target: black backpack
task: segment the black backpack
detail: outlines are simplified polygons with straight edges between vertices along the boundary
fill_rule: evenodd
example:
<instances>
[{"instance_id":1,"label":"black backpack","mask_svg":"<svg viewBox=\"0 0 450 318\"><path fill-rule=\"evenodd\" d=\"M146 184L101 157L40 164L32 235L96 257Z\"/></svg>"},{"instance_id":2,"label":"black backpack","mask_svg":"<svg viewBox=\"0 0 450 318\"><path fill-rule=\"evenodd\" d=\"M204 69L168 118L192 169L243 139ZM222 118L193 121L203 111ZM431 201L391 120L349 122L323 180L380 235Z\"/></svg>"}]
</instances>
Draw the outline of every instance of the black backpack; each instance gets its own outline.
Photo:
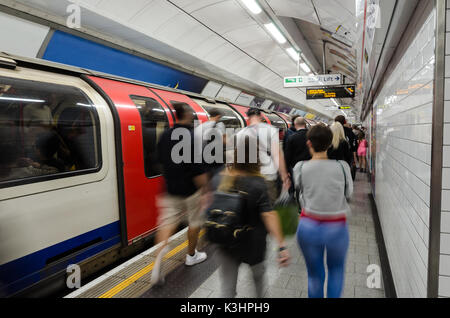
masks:
<instances>
[{"instance_id":1,"label":"black backpack","mask_svg":"<svg viewBox=\"0 0 450 318\"><path fill-rule=\"evenodd\" d=\"M246 192L236 190L232 190L228 192L215 191L212 203L206 211L207 222L205 222L206 234L207 238L210 242L215 243L224 247L235 247L247 238L249 233L253 229L246 224L244 210L245 206Z\"/></svg>"}]
</instances>

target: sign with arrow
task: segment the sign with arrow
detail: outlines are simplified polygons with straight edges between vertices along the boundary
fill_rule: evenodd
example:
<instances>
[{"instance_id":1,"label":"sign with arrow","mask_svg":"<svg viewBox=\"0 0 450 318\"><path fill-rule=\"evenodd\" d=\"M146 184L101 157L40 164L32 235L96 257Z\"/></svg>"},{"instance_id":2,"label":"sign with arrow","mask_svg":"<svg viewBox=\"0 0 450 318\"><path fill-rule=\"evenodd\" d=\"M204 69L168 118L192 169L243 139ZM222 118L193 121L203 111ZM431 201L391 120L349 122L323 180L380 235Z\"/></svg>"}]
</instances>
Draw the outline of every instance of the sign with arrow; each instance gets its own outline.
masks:
<instances>
[{"instance_id":1,"label":"sign with arrow","mask_svg":"<svg viewBox=\"0 0 450 318\"><path fill-rule=\"evenodd\" d=\"M323 75L299 76L284 77L284 88L298 87L325 86L332 86L341 85L343 77L341 74L327 74Z\"/></svg>"}]
</instances>

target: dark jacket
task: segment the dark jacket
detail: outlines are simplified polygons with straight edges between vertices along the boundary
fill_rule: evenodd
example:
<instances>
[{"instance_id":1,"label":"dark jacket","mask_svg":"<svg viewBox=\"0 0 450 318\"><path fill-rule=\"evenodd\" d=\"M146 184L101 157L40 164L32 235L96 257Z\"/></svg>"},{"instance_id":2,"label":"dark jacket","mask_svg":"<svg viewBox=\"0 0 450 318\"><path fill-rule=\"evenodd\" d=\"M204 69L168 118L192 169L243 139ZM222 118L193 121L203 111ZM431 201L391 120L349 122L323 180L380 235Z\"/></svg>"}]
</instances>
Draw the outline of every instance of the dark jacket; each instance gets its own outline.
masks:
<instances>
[{"instance_id":1,"label":"dark jacket","mask_svg":"<svg viewBox=\"0 0 450 318\"><path fill-rule=\"evenodd\" d=\"M335 149L331 146L328 150L328 155L329 159L338 160L342 160L346 161L349 164L350 168L353 160L353 154L347 141L343 140L342 140L337 149Z\"/></svg>"},{"instance_id":2,"label":"dark jacket","mask_svg":"<svg viewBox=\"0 0 450 318\"><path fill-rule=\"evenodd\" d=\"M307 140L307 135L308 129L300 129L294 133L288 138L286 146L285 157L287 167L290 172L299 161L311 160L311 156L308 148L306 144Z\"/></svg>"},{"instance_id":3,"label":"dark jacket","mask_svg":"<svg viewBox=\"0 0 450 318\"><path fill-rule=\"evenodd\" d=\"M350 149L352 153L357 151L358 145L358 140L351 128L345 127L344 128L345 135L350 146Z\"/></svg>"},{"instance_id":4,"label":"dark jacket","mask_svg":"<svg viewBox=\"0 0 450 318\"><path fill-rule=\"evenodd\" d=\"M192 127L177 124L172 128L167 130L162 134L157 147L159 161L162 165L164 178L166 183L166 189L169 194L187 197L193 194L198 190L193 181L194 177L205 173L203 165L194 163L193 158L194 150L193 152L194 139ZM172 131L177 128L184 128L189 129L191 141L191 157L189 162L175 163L172 159L171 153L174 146L180 141L171 139Z\"/></svg>"},{"instance_id":5,"label":"dark jacket","mask_svg":"<svg viewBox=\"0 0 450 318\"><path fill-rule=\"evenodd\" d=\"M286 132L283 139L283 152L286 152L286 149L288 138L294 134L297 131L294 126L291 126Z\"/></svg>"}]
</instances>

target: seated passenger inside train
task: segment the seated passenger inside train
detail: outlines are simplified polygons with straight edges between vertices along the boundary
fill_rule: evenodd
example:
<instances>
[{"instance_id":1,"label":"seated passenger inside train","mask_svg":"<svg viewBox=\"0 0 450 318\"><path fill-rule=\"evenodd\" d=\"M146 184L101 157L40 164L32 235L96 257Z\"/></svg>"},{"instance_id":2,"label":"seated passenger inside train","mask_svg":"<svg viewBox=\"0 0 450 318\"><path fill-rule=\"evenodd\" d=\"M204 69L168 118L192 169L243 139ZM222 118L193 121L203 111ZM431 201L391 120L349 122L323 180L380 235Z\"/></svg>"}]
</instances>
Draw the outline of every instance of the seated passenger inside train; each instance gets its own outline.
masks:
<instances>
[{"instance_id":1,"label":"seated passenger inside train","mask_svg":"<svg viewBox=\"0 0 450 318\"><path fill-rule=\"evenodd\" d=\"M34 177L95 168L98 164L99 158L96 145L99 141L98 119L94 108L82 93L72 87L60 85L50 84L44 86L40 83L9 78L3 78L2 82L7 83L0 87L0 151L2 155L0 161L0 182L19 180Z\"/></svg>"}]
</instances>

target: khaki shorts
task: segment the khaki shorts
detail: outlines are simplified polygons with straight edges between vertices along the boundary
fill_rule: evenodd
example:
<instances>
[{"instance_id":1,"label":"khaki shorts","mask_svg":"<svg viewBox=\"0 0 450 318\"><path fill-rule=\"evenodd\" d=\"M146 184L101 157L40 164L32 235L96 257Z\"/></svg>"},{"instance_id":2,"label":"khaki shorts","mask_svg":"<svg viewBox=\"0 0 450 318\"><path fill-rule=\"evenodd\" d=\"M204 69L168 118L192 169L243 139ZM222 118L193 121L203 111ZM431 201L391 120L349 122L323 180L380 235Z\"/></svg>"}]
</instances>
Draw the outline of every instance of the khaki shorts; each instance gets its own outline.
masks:
<instances>
[{"instance_id":1,"label":"khaki shorts","mask_svg":"<svg viewBox=\"0 0 450 318\"><path fill-rule=\"evenodd\" d=\"M160 213L158 221L158 226L165 226L174 224L178 224L186 220L188 221L190 227L202 227L205 221L205 218L200 208L200 198L201 196L200 191L198 191L189 197L177 196L166 193L158 197L157 204Z\"/></svg>"},{"instance_id":2,"label":"khaki shorts","mask_svg":"<svg viewBox=\"0 0 450 318\"><path fill-rule=\"evenodd\" d=\"M265 182L267 186L268 190L268 193L271 205L273 206L275 202L278 198L279 194L278 188L277 181L267 180L266 178Z\"/></svg>"}]
</instances>

